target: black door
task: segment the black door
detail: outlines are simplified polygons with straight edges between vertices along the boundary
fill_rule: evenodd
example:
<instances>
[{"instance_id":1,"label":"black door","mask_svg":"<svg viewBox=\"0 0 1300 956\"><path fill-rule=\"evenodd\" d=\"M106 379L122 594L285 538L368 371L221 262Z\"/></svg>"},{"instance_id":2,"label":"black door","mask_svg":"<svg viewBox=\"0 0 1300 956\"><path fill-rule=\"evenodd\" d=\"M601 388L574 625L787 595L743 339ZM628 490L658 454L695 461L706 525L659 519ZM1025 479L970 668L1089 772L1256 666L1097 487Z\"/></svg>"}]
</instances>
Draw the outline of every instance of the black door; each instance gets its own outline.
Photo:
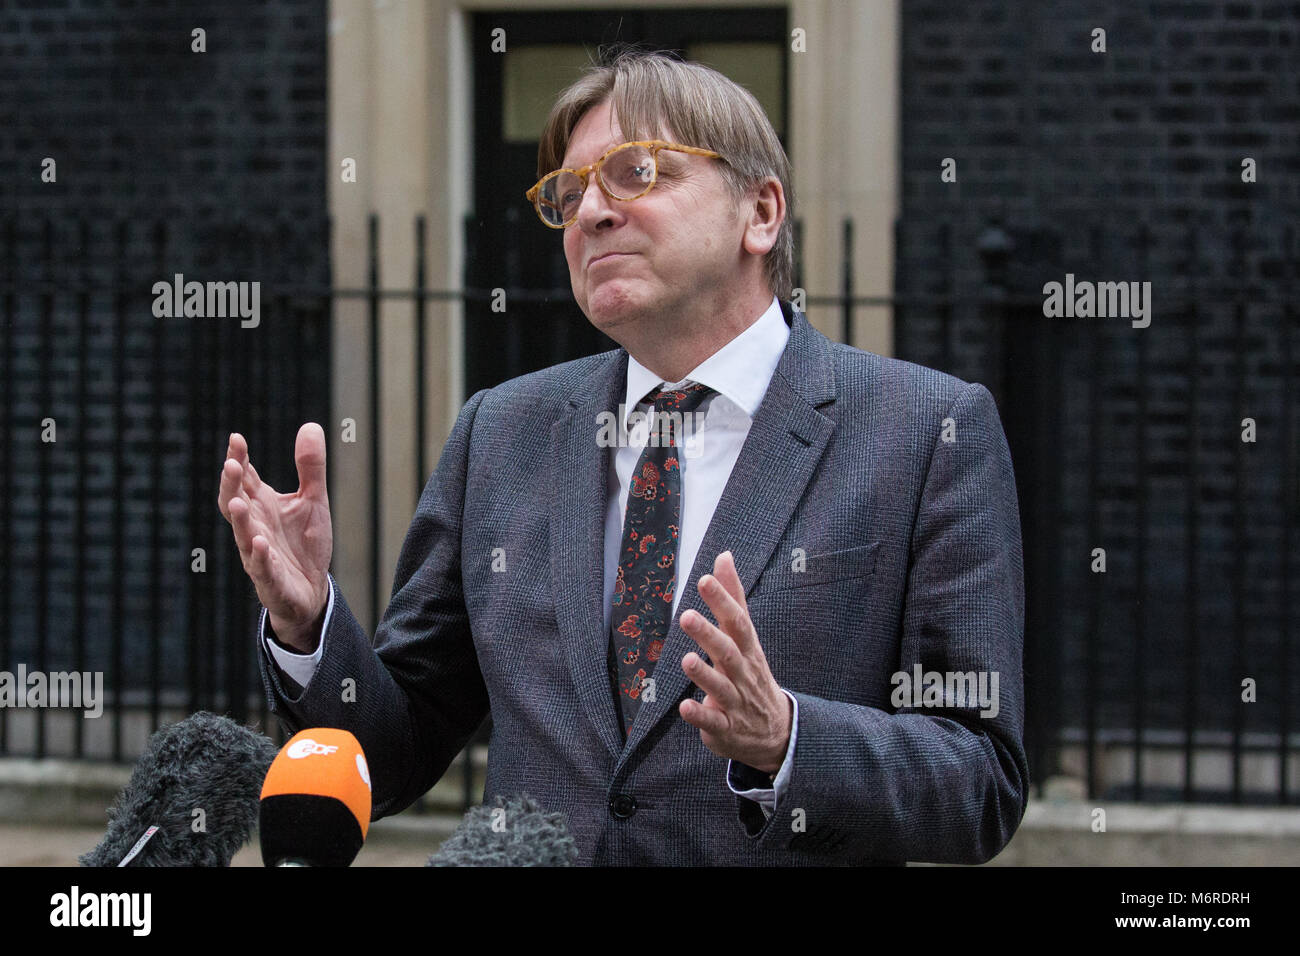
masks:
<instances>
[{"instance_id":1,"label":"black door","mask_svg":"<svg viewBox=\"0 0 1300 956\"><path fill-rule=\"evenodd\" d=\"M473 19L475 102L474 156L474 206L466 224L466 287L479 292L466 307L465 353L466 395L519 375L577 357L614 348L616 344L588 322L572 297L560 231L544 227L523 195L536 180L537 147L541 129L557 93L580 76L582 66L597 59L601 45L625 40L644 48L672 51L684 58L704 62L747 87L762 103L783 141L786 128L787 28L784 8L687 10L625 11L544 11L476 14ZM492 289L505 289L505 311L493 311Z\"/></svg>"}]
</instances>

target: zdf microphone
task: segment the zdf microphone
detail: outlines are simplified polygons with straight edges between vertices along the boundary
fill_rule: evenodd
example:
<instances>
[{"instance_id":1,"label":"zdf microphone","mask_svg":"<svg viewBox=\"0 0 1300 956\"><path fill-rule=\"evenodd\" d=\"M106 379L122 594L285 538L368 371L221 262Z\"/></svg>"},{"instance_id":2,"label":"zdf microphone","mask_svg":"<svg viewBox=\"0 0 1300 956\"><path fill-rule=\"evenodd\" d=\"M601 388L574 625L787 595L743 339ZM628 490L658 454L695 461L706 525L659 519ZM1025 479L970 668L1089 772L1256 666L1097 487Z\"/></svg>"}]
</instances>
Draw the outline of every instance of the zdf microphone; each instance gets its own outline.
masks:
<instances>
[{"instance_id":1,"label":"zdf microphone","mask_svg":"<svg viewBox=\"0 0 1300 956\"><path fill-rule=\"evenodd\" d=\"M366 760L357 739L348 731L332 728L313 728L300 731L289 740L271 764L261 793L259 836L265 866L347 866L354 860L366 837L372 808L371 786Z\"/></svg>"}]
</instances>

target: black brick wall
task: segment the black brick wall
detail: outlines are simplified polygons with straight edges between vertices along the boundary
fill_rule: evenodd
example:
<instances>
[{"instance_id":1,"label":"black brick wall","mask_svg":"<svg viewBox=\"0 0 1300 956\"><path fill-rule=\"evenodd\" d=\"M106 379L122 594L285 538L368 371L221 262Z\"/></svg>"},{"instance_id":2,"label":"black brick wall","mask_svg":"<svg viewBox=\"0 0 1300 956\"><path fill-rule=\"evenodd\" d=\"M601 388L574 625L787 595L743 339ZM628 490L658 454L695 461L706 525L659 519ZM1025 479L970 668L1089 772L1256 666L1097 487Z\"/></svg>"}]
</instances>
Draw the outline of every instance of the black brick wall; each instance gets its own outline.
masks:
<instances>
[{"instance_id":1,"label":"black brick wall","mask_svg":"<svg viewBox=\"0 0 1300 956\"><path fill-rule=\"evenodd\" d=\"M287 285L327 285L326 186L326 4L321 0L254 3L48 0L5 4L0 13L0 211L5 297L0 309L10 373L0 390L7 433L0 485L8 478L8 506L0 505L1 615L9 643L0 668L40 667L38 623L45 603L45 670L70 669L77 659L76 595L84 595L85 668L108 670L108 691L144 687L157 659L163 686L209 693L227 682L255 687L246 659L231 671L222 664L228 647L248 651L249 590L214 500L227 431L246 429L264 475L280 488L293 488L292 442L298 422L327 413L329 368L327 312L318 300L276 297ZM188 279L262 282L262 322L258 329L240 329L238 319L155 319L151 285L178 272ZM48 415L58 421L58 443L41 445L38 422ZM208 548L208 575L190 574L190 549ZM77 538L77 478L85 480L85 536ZM124 671L113 683L113 631L122 633ZM58 183L41 183L41 160L56 159ZM191 52L191 29L206 29L206 53ZM162 654L149 649L156 612ZM114 617L114 594L121 588L121 615ZM84 571L84 588L76 587L78 559ZM84 315L77 292L88 289ZM120 534L113 522L120 499Z\"/></svg>"},{"instance_id":2,"label":"black brick wall","mask_svg":"<svg viewBox=\"0 0 1300 956\"><path fill-rule=\"evenodd\" d=\"M1102 728L1131 728L1140 708L1144 727L1182 730L1189 693L1198 729L1278 731L1283 697L1300 685L1294 606L1300 514L1294 490L1295 394L1284 392L1287 338L1297 341L1295 228L1300 194L1300 3L979 2L908 2L903 4L903 198L899 277L903 292L954 295L948 371L989 384L1000 399L1029 513L1023 514L1031 601L1042 601L1026 640L1032 706L1058 726L1079 728L1085 716L1087 653L1099 654L1098 719ZM1042 317L1042 285L1068 273L1090 280L1150 280L1155 306L1151 327L1140 331L1122 319L1049 319ZM979 309L984 271L976 242L994 220L1013 238L1006 309ZM901 357L944 368L941 309L918 306L903 310L897 341ZM1089 629L1093 546L1108 550L1095 633ZM1257 444L1240 442L1240 420L1249 415L1259 423ZM1240 679L1259 681L1259 703L1240 704ZM942 158L958 160L958 183L940 182ZM1290 525L1290 595L1285 594L1284 528ZM1241 182L1241 159L1256 159L1258 182ZM1090 52L1094 27L1105 28L1108 53ZM942 223L952 231L948 248L939 240ZM1284 661L1282 635L1290 628L1290 654ZM1201 438L1192 459L1194 423Z\"/></svg>"}]
</instances>

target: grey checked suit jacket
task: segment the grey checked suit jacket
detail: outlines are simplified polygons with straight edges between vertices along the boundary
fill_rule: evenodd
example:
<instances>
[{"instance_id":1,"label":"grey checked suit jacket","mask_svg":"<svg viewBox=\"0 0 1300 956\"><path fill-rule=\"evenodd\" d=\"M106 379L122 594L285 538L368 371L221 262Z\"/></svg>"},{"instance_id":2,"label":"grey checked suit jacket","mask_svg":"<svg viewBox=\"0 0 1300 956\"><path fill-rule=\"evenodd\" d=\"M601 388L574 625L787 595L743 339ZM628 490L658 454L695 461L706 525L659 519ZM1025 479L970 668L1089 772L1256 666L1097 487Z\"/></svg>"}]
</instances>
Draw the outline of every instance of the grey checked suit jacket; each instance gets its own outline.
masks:
<instances>
[{"instance_id":1,"label":"grey checked suit jacket","mask_svg":"<svg viewBox=\"0 0 1300 956\"><path fill-rule=\"evenodd\" d=\"M620 348L526 375L473 395L461 412L412 520L374 645L337 591L320 667L296 700L263 650L262 671L271 707L292 728L337 725L356 734L370 761L376 819L406 807L437 781L490 709L493 719L485 797L526 793L566 817L586 863L811 865L988 860L1006 844L1023 817L1028 787L1022 692L1023 583L1019 518L1011 460L994 402L986 389L929 369L832 343L784 302L790 338L704 538L656 670L656 700L644 703L624 744L609 679L601 602L608 449L597 445L598 414L623 402L628 354ZM713 619L694 584L726 548L733 551L753 622L776 680L799 700L799 724L791 779L771 818L726 786L727 761L707 749L676 707L687 694L702 699L678 663L695 646L676 621L690 607ZM940 707L893 706L891 675L919 664L924 672L999 672L999 713L984 718L973 701L942 700ZM345 703L340 689L347 678L356 680L356 701ZM504 549L505 571L492 571L496 548Z\"/></svg>"}]
</instances>

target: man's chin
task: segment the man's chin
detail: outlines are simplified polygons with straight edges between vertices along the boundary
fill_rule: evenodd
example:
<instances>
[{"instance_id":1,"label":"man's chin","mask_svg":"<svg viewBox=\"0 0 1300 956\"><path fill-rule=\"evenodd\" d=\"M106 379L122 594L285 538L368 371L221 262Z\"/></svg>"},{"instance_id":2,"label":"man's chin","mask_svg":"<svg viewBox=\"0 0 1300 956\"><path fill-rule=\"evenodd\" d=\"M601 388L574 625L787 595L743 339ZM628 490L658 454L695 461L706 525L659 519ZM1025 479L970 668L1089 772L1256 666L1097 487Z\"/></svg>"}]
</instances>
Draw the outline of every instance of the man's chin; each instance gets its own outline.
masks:
<instances>
[{"instance_id":1,"label":"man's chin","mask_svg":"<svg viewBox=\"0 0 1300 956\"><path fill-rule=\"evenodd\" d=\"M639 321L654 311L652 304L642 301L639 297L625 293L603 290L589 300L585 312L590 322L597 328L615 338L613 331L630 323Z\"/></svg>"}]
</instances>

